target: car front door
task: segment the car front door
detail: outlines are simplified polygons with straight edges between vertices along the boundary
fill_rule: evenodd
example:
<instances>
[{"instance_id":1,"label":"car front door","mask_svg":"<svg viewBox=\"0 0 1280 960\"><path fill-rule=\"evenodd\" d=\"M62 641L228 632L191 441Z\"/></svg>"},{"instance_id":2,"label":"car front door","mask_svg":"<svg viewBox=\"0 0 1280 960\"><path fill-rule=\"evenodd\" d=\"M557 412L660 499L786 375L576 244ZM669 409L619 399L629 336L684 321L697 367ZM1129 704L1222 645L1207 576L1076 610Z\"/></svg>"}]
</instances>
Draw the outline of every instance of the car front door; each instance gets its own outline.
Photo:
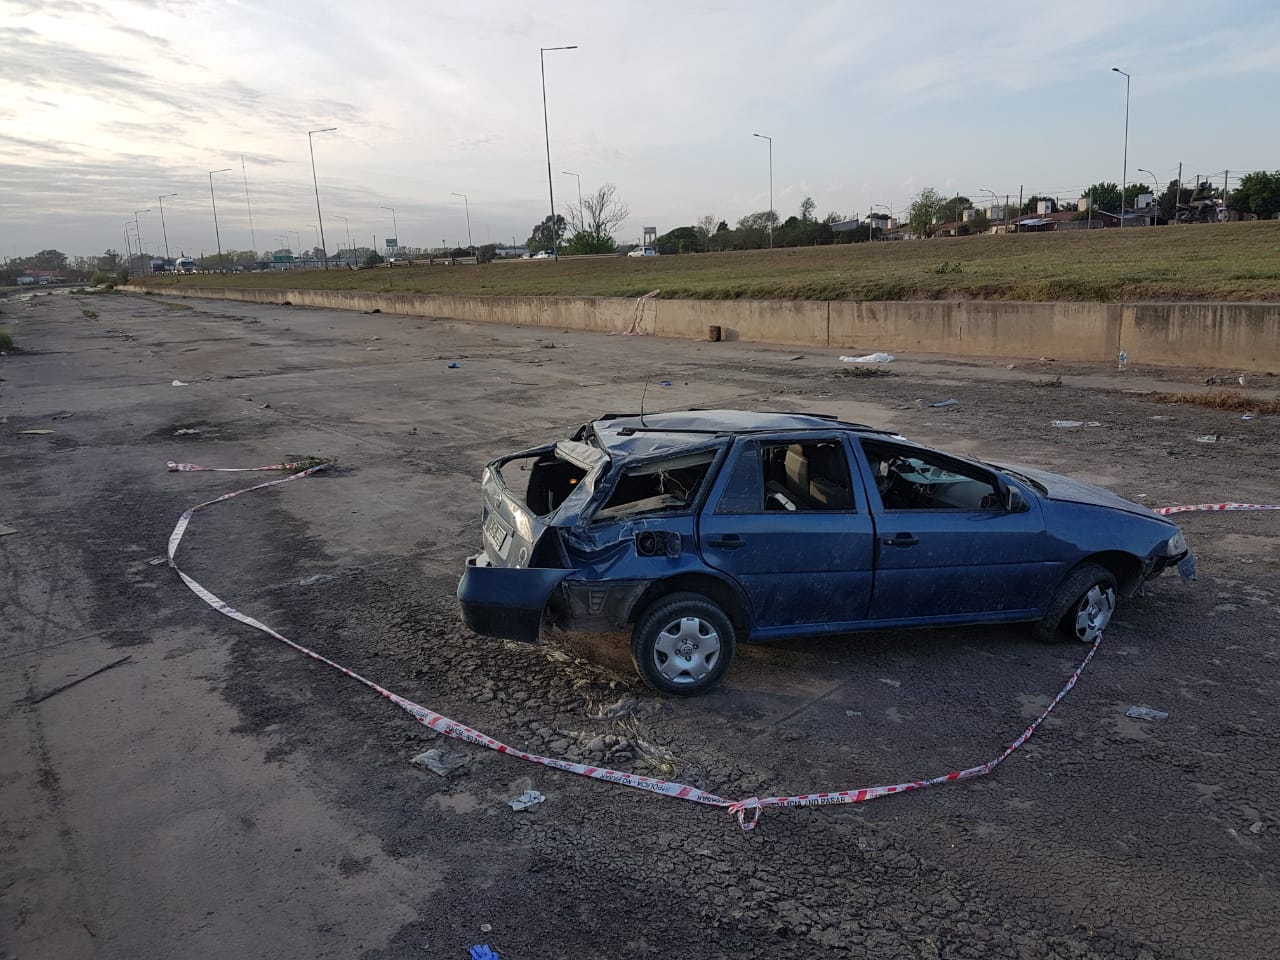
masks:
<instances>
[{"instance_id":1,"label":"car front door","mask_svg":"<svg viewBox=\"0 0 1280 960\"><path fill-rule=\"evenodd\" d=\"M859 440L862 456L858 465L864 473L876 527L876 578L869 619L884 621L922 621L932 619L1025 619L1038 615L1057 567L1047 560L1043 520L1037 500L1029 496L1012 511L1008 509L1006 488L995 473L975 464L920 447L877 439Z\"/></svg>"},{"instance_id":2,"label":"car front door","mask_svg":"<svg viewBox=\"0 0 1280 960\"><path fill-rule=\"evenodd\" d=\"M870 601L873 578L874 530L859 473L850 470L850 447L840 433L825 436L805 435L738 439L699 518L699 543L704 561L740 582L753 607L753 637L764 637L829 630L865 619Z\"/></svg>"}]
</instances>

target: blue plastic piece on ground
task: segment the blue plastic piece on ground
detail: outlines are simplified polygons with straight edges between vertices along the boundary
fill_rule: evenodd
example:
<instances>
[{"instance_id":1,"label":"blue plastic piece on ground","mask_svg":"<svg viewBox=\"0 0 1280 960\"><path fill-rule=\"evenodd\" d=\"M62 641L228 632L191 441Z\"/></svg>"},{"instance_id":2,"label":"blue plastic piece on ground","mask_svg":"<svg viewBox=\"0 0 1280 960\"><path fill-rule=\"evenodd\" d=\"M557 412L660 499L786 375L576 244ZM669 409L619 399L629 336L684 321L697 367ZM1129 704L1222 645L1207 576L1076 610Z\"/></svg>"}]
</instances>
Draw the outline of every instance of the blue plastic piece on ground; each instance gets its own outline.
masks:
<instances>
[{"instance_id":1,"label":"blue plastic piece on ground","mask_svg":"<svg viewBox=\"0 0 1280 960\"><path fill-rule=\"evenodd\" d=\"M499 955L486 944L475 945L470 948L470 960L500 960Z\"/></svg>"},{"instance_id":2,"label":"blue plastic piece on ground","mask_svg":"<svg viewBox=\"0 0 1280 960\"><path fill-rule=\"evenodd\" d=\"M452 362L448 364L448 369L457 369L461 366L456 362Z\"/></svg>"}]
</instances>

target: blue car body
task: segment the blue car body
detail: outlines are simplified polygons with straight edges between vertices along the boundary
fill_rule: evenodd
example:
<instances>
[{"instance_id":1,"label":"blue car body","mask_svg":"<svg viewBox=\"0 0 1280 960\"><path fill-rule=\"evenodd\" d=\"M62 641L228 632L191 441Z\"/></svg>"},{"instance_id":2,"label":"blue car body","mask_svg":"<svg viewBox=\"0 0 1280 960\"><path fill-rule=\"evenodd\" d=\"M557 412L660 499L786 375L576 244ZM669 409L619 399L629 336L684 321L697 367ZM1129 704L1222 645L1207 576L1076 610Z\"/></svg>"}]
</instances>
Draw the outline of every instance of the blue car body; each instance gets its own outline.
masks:
<instances>
[{"instance_id":1,"label":"blue car body","mask_svg":"<svg viewBox=\"0 0 1280 960\"><path fill-rule=\"evenodd\" d=\"M1001 467L923 447L895 434L818 415L712 410L604 417L582 426L570 439L497 459L484 468L484 550L469 559L457 591L464 620L476 633L534 642L547 622L568 630L623 630L665 595L698 593L723 609L741 640L757 640L888 628L1042 620L1065 576L1085 562L1109 569L1121 595L1131 595L1144 580L1190 557L1178 527L1145 507L1091 485L1029 468Z\"/></svg>"}]
</instances>

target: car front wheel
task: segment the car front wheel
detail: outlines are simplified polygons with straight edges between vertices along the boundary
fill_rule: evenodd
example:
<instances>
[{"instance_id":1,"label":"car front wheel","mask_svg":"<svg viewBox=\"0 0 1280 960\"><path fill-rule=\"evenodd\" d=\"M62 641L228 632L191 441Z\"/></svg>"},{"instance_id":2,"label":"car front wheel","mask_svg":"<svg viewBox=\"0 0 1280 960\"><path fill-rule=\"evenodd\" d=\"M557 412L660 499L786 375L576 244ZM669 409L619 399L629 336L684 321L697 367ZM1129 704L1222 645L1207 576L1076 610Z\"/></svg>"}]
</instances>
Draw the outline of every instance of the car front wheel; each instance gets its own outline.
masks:
<instances>
[{"instance_id":1,"label":"car front wheel","mask_svg":"<svg viewBox=\"0 0 1280 960\"><path fill-rule=\"evenodd\" d=\"M657 691L678 696L691 696L703 693L715 686L728 670L736 651L736 634L731 620L716 603L699 594L672 594L656 601L637 621L632 638L633 660L642 679Z\"/></svg>"},{"instance_id":2,"label":"car front wheel","mask_svg":"<svg viewBox=\"0 0 1280 960\"><path fill-rule=\"evenodd\" d=\"M1107 627L1115 610L1117 598L1117 583L1112 573L1100 565L1085 562L1071 572L1054 593L1045 617L1033 629L1033 635L1042 642L1050 643L1071 639L1092 644Z\"/></svg>"}]
</instances>

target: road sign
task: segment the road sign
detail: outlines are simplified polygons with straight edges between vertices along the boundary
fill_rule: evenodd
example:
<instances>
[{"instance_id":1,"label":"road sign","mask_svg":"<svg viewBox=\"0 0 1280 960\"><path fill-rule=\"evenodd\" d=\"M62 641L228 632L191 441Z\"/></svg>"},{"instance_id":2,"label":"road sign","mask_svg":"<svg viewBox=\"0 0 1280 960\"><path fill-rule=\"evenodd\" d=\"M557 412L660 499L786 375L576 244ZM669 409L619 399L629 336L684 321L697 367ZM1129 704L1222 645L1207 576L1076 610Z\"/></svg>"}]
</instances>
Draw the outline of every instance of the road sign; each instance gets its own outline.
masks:
<instances>
[{"instance_id":1,"label":"road sign","mask_svg":"<svg viewBox=\"0 0 1280 960\"><path fill-rule=\"evenodd\" d=\"M391 248L398 248L398 238L387 238L385 242L386 247Z\"/></svg>"}]
</instances>

